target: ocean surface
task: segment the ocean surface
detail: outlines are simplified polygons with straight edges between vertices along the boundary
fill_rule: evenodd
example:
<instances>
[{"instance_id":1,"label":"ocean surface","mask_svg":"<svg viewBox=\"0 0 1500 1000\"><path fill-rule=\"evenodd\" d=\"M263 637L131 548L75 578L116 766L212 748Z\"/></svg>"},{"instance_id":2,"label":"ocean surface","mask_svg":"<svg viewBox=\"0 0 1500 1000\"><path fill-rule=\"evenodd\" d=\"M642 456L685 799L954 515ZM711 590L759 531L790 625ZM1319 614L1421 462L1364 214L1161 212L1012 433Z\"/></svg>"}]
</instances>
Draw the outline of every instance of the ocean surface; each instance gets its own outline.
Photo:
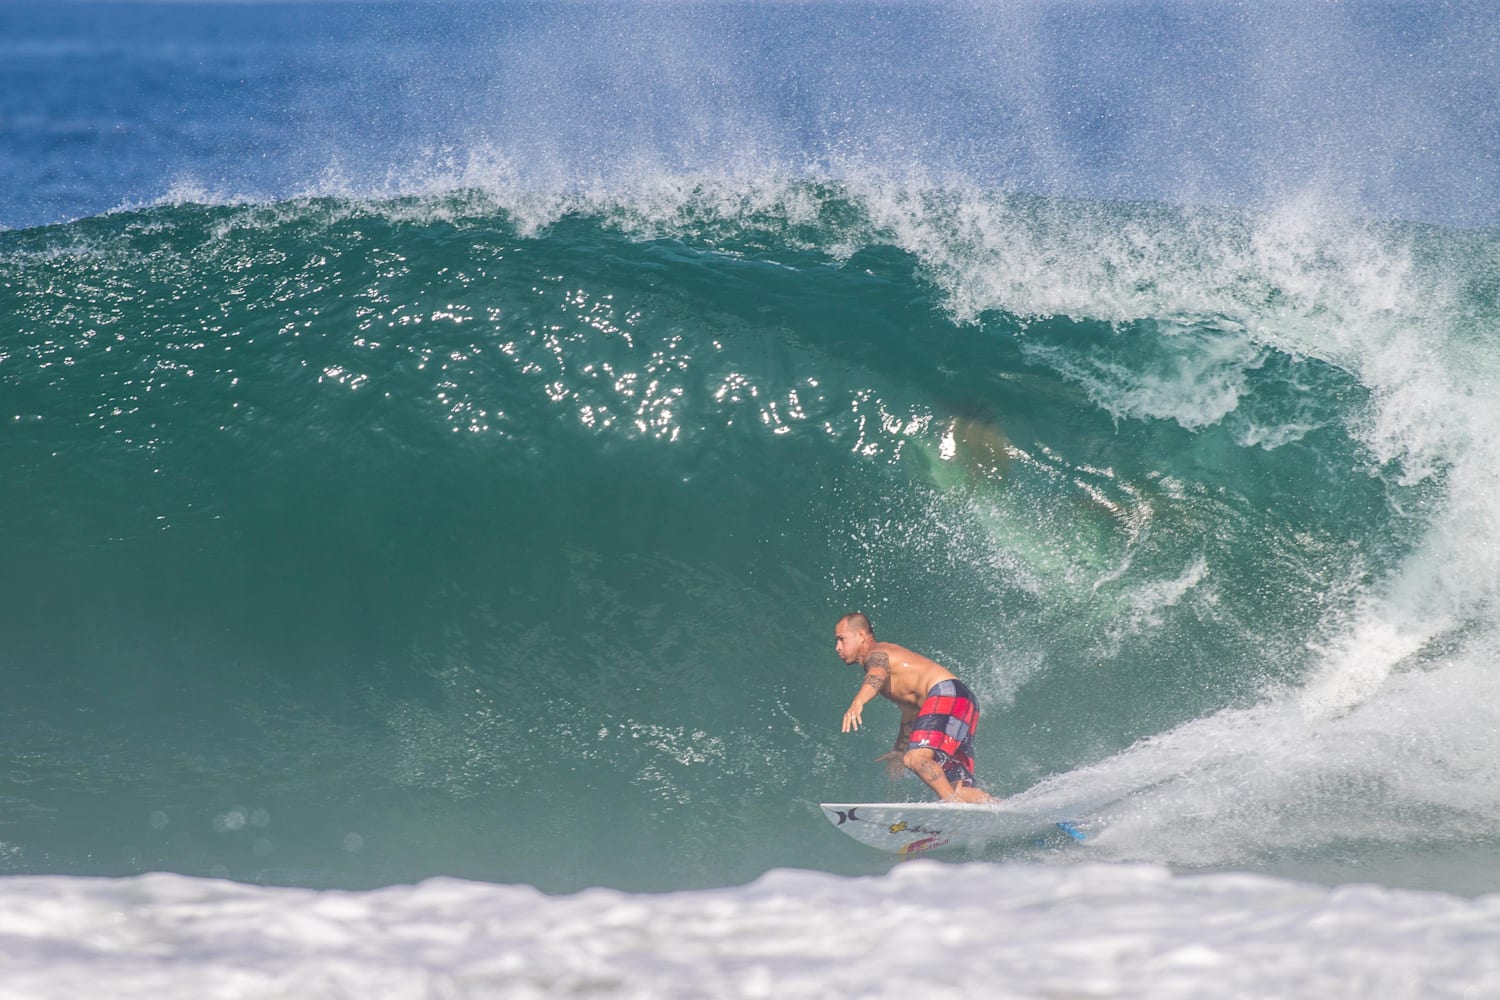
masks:
<instances>
[{"instance_id":1,"label":"ocean surface","mask_svg":"<svg viewBox=\"0 0 1500 1000\"><path fill-rule=\"evenodd\" d=\"M1500 979L1500 24L1483 4L144 3L0 1L0 997L244 997L891 996L975 986L1003 997L1498 997ZM994 793L1075 816L1090 838L1039 837L898 863L837 833L817 803L923 799L924 788L875 764L897 729L892 705L871 706L865 732L838 732L859 677L833 654L833 623L848 610L959 673L981 700L977 776Z\"/></svg>"}]
</instances>

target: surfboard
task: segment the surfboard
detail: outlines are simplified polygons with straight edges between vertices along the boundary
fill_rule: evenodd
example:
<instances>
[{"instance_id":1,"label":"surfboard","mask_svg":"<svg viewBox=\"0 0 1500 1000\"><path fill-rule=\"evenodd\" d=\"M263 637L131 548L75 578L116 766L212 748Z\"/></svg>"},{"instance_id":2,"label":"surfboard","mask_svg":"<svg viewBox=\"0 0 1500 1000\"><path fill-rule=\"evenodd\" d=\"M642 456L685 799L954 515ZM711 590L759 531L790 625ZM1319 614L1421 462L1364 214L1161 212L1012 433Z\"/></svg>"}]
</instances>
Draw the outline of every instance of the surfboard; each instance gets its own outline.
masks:
<instances>
[{"instance_id":1,"label":"surfboard","mask_svg":"<svg viewBox=\"0 0 1500 1000\"><path fill-rule=\"evenodd\" d=\"M1055 812L1015 807L1004 801L993 804L971 804L936 802L914 803L820 803L823 814L839 830L861 843L892 853L908 856L947 847L958 847L1034 836L1058 830L1077 841L1086 841L1086 835L1073 821L1059 818Z\"/></svg>"}]
</instances>

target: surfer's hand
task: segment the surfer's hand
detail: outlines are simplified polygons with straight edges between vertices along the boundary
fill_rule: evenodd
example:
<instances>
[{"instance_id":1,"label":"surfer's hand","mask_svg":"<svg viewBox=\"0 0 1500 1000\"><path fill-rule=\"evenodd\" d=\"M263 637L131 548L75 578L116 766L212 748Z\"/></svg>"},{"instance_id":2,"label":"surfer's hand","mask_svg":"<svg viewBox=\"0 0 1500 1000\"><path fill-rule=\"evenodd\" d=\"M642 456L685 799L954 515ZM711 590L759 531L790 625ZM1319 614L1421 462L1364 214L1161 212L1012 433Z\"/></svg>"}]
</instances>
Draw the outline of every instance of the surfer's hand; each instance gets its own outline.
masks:
<instances>
[{"instance_id":1,"label":"surfer's hand","mask_svg":"<svg viewBox=\"0 0 1500 1000\"><path fill-rule=\"evenodd\" d=\"M851 706L851 708L844 714L841 732L846 733L859 730L862 721L862 706Z\"/></svg>"},{"instance_id":2,"label":"surfer's hand","mask_svg":"<svg viewBox=\"0 0 1500 1000\"><path fill-rule=\"evenodd\" d=\"M888 776L893 779L899 776L904 767L904 761L905 751L899 750L893 750L875 758L875 762L885 762Z\"/></svg>"}]
</instances>

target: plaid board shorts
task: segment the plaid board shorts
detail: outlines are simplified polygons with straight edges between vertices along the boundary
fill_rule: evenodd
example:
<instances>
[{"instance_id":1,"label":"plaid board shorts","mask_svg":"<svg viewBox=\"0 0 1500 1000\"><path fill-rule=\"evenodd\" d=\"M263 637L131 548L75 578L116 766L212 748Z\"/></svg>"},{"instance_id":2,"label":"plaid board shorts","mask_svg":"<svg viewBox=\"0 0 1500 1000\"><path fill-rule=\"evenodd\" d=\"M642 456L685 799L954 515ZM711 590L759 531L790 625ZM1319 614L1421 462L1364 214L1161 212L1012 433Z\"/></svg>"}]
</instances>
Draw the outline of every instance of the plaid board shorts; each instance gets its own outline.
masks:
<instances>
[{"instance_id":1,"label":"plaid board shorts","mask_svg":"<svg viewBox=\"0 0 1500 1000\"><path fill-rule=\"evenodd\" d=\"M958 679L947 679L939 682L931 688L914 721L909 748L926 747L932 749L948 780L954 783L962 782L974 783L973 735L977 728L979 712L977 702L969 689Z\"/></svg>"}]
</instances>

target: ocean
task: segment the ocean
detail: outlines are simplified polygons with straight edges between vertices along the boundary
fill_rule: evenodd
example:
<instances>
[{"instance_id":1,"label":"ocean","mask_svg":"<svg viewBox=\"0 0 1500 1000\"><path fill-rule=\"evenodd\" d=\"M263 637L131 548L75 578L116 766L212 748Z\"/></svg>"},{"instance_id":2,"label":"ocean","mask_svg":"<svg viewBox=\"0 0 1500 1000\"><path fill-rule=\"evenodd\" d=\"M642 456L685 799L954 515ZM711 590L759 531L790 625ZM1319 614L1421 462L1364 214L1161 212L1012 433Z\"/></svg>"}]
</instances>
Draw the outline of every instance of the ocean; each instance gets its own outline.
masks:
<instances>
[{"instance_id":1,"label":"ocean","mask_svg":"<svg viewBox=\"0 0 1500 1000\"><path fill-rule=\"evenodd\" d=\"M0 2L0 998L143 997L893 997L942 988L1006 997L1500 997L1500 248L1500 25L1484 5L1397 3L259 3ZM838 726L860 677L833 654L835 620L864 610L880 635L948 664L979 697L978 779L991 792L1040 809L1066 803L1090 839L1042 837L899 861L840 835L817 803L924 799L926 789L875 764L898 727L893 706L873 703L854 735Z\"/></svg>"}]
</instances>

